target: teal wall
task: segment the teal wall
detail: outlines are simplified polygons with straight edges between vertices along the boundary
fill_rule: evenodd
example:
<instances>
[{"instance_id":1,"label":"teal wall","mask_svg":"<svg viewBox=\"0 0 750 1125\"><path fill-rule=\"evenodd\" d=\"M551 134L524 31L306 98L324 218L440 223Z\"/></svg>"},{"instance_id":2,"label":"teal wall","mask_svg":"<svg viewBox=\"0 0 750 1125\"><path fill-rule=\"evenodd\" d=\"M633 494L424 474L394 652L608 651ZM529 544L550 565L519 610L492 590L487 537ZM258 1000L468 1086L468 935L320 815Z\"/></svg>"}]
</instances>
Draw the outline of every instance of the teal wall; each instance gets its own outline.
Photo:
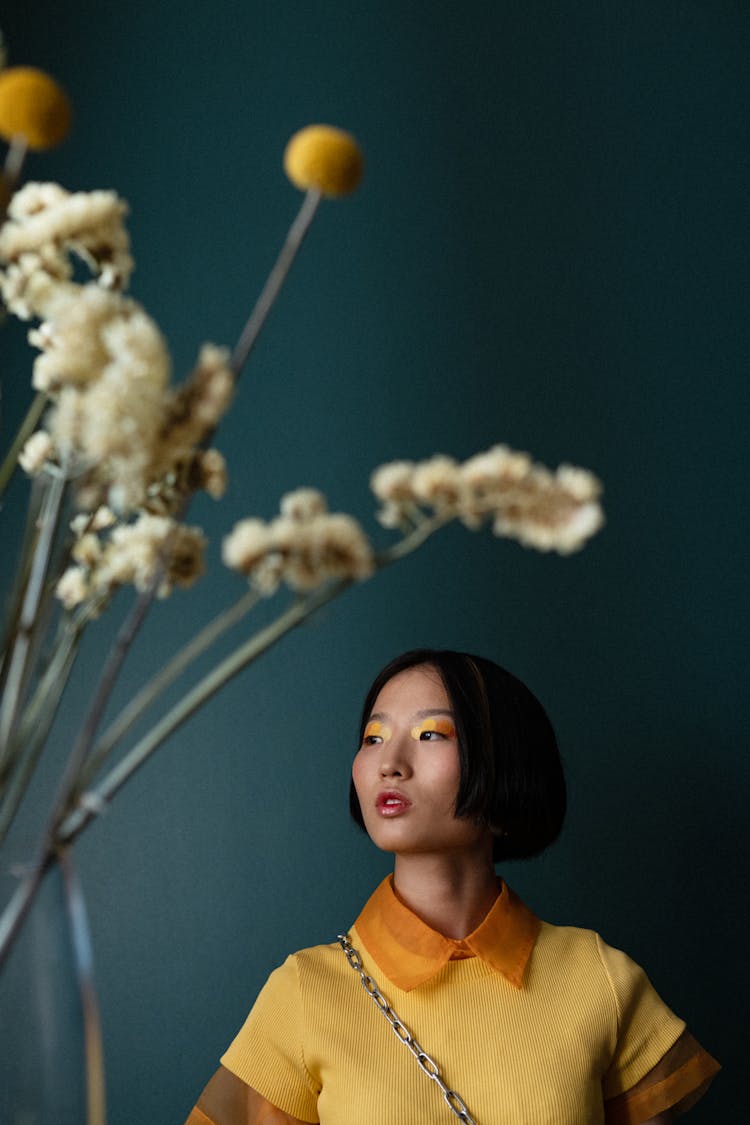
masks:
<instances>
[{"instance_id":1,"label":"teal wall","mask_svg":"<svg viewBox=\"0 0 750 1125\"><path fill-rule=\"evenodd\" d=\"M76 105L76 131L63 149L31 160L28 173L76 188L114 187L129 200L137 270L131 288L165 330L181 374L204 339L232 343L299 202L279 166L285 139L305 122L330 121L353 130L367 153L367 176L356 198L324 206L219 437L232 474L226 500L193 508L212 540L211 574L198 589L158 606L126 673L131 688L239 588L218 562L220 536L243 514L273 515L280 494L301 483L320 486L334 506L370 521L369 472L379 462L441 451L464 457L501 439L551 464L568 459L598 471L606 484L607 529L581 554L564 560L458 530L445 532L414 558L346 596L228 689L164 748L80 843L80 863L92 913L107 1053L110 1125L181 1122L270 969L290 950L330 938L350 921L388 865L346 819L346 795L359 701L374 671L395 652L421 644L469 648L497 659L526 679L549 707L566 758L573 797L564 836L547 857L507 870L511 882L546 919L594 927L645 965L658 988L727 1069L692 1122L735 1117L739 1044L746 1036L745 1006L734 992L744 978L747 860L737 843L745 832L748 788L746 656L748 123L750 9L735 0L617 0L373 3L135 0L126 4L9 0L1 17L14 62L43 65L63 81ZM24 407L30 356L16 325L2 332L6 430ZM79 709L111 633L106 620L91 629L72 696ZM10 561L24 490L19 481L3 516L3 567ZM66 746L74 723L62 718L56 743Z\"/></svg>"}]
</instances>

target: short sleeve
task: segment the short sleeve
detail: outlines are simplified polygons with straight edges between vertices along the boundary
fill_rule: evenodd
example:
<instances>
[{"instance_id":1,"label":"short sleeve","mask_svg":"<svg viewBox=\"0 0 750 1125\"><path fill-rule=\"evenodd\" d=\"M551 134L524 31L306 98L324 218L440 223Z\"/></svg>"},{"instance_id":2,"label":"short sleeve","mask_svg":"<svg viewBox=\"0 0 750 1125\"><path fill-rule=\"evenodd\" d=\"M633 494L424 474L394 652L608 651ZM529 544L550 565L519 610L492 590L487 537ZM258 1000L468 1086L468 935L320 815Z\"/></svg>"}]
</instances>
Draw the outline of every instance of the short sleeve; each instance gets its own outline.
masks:
<instances>
[{"instance_id":1,"label":"short sleeve","mask_svg":"<svg viewBox=\"0 0 750 1125\"><path fill-rule=\"evenodd\" d=\"M224 1067L219 1067L206 1086L184 1125L306 1125L297 1118L287 1114L280 1110Z\"/></svg>"},{"instance_id":2,"label":"short sleeve","mask_svg":"<svg viewBox=\"0 0 750 1125\"><path fill-rule=\"evenodd\" d=\"M617 1037L609 1067L602 1080L607 1125L635 1125L669 1109L684 1110L700 1096L719 1067L686 1032L684 1021L677 1017L659 997L643 970L621 951L611 948L597 937L601 957L614 994L617 1013ZM690 1043L690 1051L685 1055L684 1045Z\"/></svg>"},{"instance_id":3,"label":"short sleeve","mask_svg":"<svg viewBox=\"0 0 750 1125\"><path fill-rule=\"evenodd\" d=\"M278 1108L306 1122L317 1123L317 1100L320 1089L306 1068L304 1052L304 1022L295 957L291 955L283 965L272 973L240 1031L220 1061L222 1065Z\"/></svg>"}]
</instances>

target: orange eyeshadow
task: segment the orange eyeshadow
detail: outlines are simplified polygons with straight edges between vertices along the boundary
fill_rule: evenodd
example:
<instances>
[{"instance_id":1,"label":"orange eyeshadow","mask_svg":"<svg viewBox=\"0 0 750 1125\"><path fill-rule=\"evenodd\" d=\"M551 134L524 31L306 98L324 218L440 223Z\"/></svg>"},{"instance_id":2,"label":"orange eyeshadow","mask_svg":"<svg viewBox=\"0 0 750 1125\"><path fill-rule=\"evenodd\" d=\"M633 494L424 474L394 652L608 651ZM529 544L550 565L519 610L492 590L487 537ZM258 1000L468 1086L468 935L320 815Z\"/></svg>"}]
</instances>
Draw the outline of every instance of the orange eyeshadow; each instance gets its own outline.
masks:
<instances>
[{"instance_id":1,"label":"orange eyeshadow","mask_svg":"<svg viewBox=\"0 0 750 1125\"><path fill-rule=\"evenodd\" d=\"M384 742L389 740L392 734L391 729L378 720L370 720L367 724L364 732L363 739L370 737L380 737Z\"/></svg>"},{"instance_id":2,"label":"orange eyeshadow","mask_svg":"<svg viewBox=\"0 0 750 1125\"><path fill-rule=\"evenodd\" d=\"M419 740L421 733L433 731L442 735L447 738L456 738L456 732L454 724L449 717L437 716L432 718L428 718L424 720L419 724L411 729L411 735L413 739Z\"/></svg>"}]
</instances>

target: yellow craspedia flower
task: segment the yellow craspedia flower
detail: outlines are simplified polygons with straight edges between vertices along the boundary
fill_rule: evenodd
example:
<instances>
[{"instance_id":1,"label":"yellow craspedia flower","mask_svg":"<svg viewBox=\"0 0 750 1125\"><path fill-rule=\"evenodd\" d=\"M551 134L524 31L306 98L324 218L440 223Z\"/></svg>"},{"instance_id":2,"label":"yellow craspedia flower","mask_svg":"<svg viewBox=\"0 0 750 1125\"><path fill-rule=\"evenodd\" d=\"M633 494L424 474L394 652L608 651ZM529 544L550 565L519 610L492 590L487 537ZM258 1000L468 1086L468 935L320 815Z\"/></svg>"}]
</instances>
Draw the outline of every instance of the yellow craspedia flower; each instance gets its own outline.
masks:
<instances>
[{"instance_id":1,"label":"yellow craspedia flower","mask_svg":"<svg viewBox=\"0 0 750 1125\"><path fill-rule=\"evenodd\" d=\"M70 104L63 90L52 78L42 71L32 67L11 67L0 72L0 134L7 142L18 136L23 137L30 148L39 150L58 145L69 132L72 114Z\"/></svg>"},{"instance_id":2,"label":"yellow craspedia flower","mask_svg":"<svg viewBox=\"0 0 750 1125\"><path fill-rule=\"evenodd\" d=\"M362 153L354 137L341 129L326 125L311 125L297 132L288 142L284 155L284 168L288 177L294 185L304 191L315 189L328 196L343 196L355 190L362 177L364 161Z\"/></svg>"}]
</instances>

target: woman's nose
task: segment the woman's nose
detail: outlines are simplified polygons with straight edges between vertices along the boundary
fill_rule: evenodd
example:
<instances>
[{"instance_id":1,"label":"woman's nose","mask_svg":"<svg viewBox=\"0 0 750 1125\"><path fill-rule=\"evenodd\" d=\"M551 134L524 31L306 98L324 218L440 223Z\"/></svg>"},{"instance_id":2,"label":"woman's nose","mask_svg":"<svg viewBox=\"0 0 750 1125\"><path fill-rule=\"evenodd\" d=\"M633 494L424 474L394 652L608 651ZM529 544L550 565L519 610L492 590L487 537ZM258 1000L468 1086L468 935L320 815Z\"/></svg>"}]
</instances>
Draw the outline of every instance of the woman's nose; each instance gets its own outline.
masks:
<instances>
[{"instance_id":1,"label":"woman's nose","mask_svg":"<svg viewBox=\"0 0 750 1125\"><path fill-rule=\"evenodd\" d=\"M390 777L404 777L410 775L411 767L409 763L409 757L401 741L395 738L384 745L380 765L380 774L383 778Z\"/></svg>"}]
</instances>

